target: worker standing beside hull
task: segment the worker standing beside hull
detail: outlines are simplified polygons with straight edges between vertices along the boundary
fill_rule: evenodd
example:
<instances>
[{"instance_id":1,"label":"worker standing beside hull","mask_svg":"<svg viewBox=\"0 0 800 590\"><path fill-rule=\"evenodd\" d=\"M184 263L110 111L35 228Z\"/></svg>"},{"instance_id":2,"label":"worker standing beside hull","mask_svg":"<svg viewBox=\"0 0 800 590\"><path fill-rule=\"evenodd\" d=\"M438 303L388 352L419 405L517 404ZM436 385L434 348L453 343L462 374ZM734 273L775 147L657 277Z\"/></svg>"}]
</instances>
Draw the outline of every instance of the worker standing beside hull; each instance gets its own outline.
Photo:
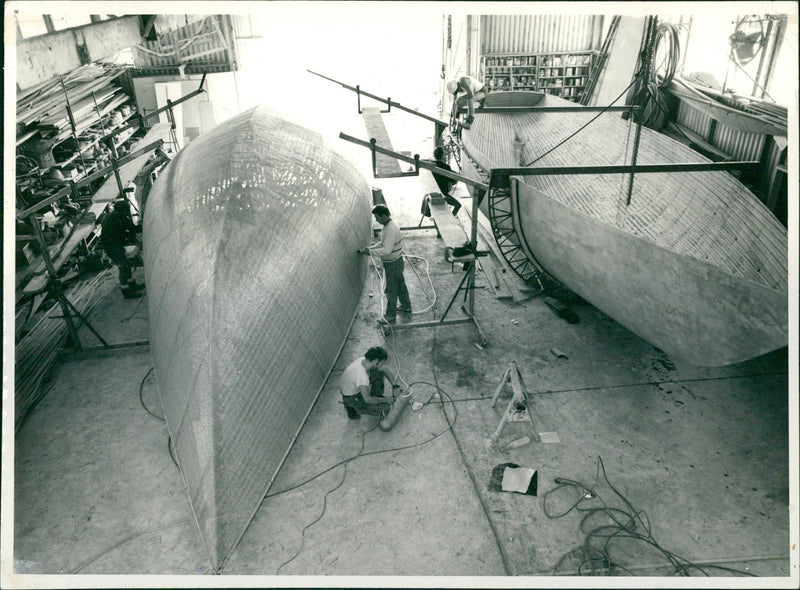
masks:
<instances>
[{"instance_id":1,"label":"worker standing beside hull","mask_svg":"<svg viewBox=\"0 0 800 590\"><path fill-rule=\"evenodd\" d=\"M384 269L385 278L386 310L384 316L387 322L395 322L398 309L404 313L412 313L411 303L404 277L403 249L400 228L392 218L389 209L384 205L377 205L371 210L375 218L383 227L380 236L380 242L363 250L359 250L358 254L374 254L380 256ZM400 308L396 307L399 298Z\"/></svg>"}]
</instances>

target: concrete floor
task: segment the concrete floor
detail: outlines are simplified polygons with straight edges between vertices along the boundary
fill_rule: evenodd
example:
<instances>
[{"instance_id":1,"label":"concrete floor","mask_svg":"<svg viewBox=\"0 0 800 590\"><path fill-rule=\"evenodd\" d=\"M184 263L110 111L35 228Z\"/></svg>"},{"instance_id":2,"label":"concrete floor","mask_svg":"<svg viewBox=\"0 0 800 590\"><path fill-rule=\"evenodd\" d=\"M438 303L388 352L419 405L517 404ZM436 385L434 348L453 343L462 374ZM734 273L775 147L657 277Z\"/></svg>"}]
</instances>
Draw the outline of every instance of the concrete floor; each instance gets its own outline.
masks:
<instances>
[{"instance_id":1,"label":"concrete floor","mask_svg":"<svg viewBox=\"0 0 800 590\"><path fill-rule=\"evenodd\" d=\"M705 567L717 588L733 580L733 572L709 567L716 564L765 578L757 582L772 587L798 587L796 531L796 489L790 501L790 412L788 354L786 349L740 365L714 369L698 368L672 360L588 304L576 305L578 324L568 324L537 297L519 303L497 299L478 273L475 312L489 344L478 348L478 333L472 324L402 330L385 337L376 324L380 289L372 274L345 347L309 418L263 504L216 580L201 577L212 574L179 474L169 454L165 424L144 409L160 414L148 347L64 359L56 372L50 392L31 414L16 437L13 535L15 582L83 586L130 584L129 579L105 576L159 575L166 584L349 585L563 585L566 580L550 578L561 558L584 542L578 509L556 519L547 516L567 511L583 494L556 484L555 477L583 482L595 495L580 506L625 506L602 479L595 485L600 458L609 482L649 521L651 537L664 549ZM396 427L387 433L375 428L374 418L347 421L336 387L342 369L371 345L386 345L422 409L407 408ZM517 362L530 393L537 430L557 434L558 443L534 443L502 453L488 445L509 398L492 407L491 398L511 360ZM125 300L113 289L90 321L112 344L148 339L146 300ZM437 297L435 317L440 317L463 275L442 259L443 245L432 229L405 233L406 252L426 258ZM610 547L613 560L652 585L676 586L673 570L663 554L644 542L621 538ZM376 180L401 226L418 224L421 193L417 179ZM538 496L488 490L493 467L509 461L538 471ZM416 275L407 268L406 276L415 306L421 309L427 300ZM510 423L501 434L501 445L530 433L526 423ZM558 574L577 576L580 559L563 559ZM407 120L387 119L393 139ZM329 576L405 576L401 578L333 578ZM275 575L325 578L269 578ZM433 311L413 319L433 319ZM462 315L456 305L449 317Z\"/></svg>"}]
</instances>

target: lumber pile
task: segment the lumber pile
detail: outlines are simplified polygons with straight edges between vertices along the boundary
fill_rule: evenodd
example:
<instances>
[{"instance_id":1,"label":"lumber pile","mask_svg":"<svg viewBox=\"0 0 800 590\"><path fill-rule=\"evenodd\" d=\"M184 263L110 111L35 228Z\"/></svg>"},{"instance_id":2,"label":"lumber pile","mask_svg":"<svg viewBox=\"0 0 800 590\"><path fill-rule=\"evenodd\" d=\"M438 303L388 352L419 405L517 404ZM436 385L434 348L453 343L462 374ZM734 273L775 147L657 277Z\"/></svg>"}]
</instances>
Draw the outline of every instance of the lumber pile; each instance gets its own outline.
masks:
<instances>
[{"instance_id":1,"label":"lumber pile","mask_svg":"<svg viewBox=\"0 0 800 590\"><path fill-rule=\"evenodd\" d=\"M63 140L72 135L73 131L67 107L69 102L75 124L75 133L79 134L101 121L101 119L130 98L121 87L114 85L112 81L126 71L127 66L94 63L85 65L66 75L43 82L33 87L17 93L16 119L17 127L17 146L40 135L43 130L49 138L55 137L56 142Z\"/></svg>"},{"instance_id":2,"label":"lumber pile","mask_svg":"<svg viewBox=\"0 0 800 590\"><path fill-rule=\"evenodd\" d=\"M60 350L68 339L68 330L65 322L60 318L62 311L59 303L55 303L41 317L31 329L17 344L15 350L15 384L14 393L15 415L15 431L18 431L25 418L46 393L42 386L53 370ZM73 305L86 317L113 288L115 283L112 271L108 268L92 278L76 284L65 294Z\"/></svg>"},{"instance_id":3,"label":"lumber pile","mask_svg":"<svg viewBox=\"0 0 800 590\"><path fill-rule=\"evenodd\" d=\"M677 82L687 89L729 107L756 117L763 122L776 127L774 136L781 132L786 136L788 125L788 109L783 105L757 97L744 95L731 91L722 92L698 83L694 80L677 76Z\"/></svg>"}]
</instances>

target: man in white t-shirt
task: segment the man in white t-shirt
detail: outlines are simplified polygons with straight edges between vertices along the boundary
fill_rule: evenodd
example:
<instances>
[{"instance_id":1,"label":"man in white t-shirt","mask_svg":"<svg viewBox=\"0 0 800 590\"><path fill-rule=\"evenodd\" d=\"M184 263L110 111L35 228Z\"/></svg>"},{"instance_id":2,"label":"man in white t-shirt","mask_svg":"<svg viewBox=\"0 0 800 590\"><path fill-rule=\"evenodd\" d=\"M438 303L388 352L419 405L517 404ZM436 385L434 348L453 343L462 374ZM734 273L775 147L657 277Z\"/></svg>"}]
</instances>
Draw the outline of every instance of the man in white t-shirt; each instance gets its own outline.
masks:
<instances>
[{"instance_id":1,"label":"man in white t-shirt","mask_svg":"<svg viewBox=\"0 0 800 590\"><path fill-rule=\"evenodd\" d=\"M383 379L388 378L392 384L393 390L400 388L397 376L390 370L384 366L388 359L388 354L383 347L372 347L366 351L365 355L356 359L345 369L340 380L340 391L348 418L353 419L359 419L361 414L366 414L378 416L388 414L393 398L382 396L384 386Z\"/></svg>"},{"instance_id":2,"label":"man in white t-shirt","mask_svg":"<svg viewBox=\"0 0 800 590\"><path fill-rule=\"evenodd\" d=\"M474 119L474 109L476 105L483 106L486 97L488 93L488 87L482 82L469 76L462 76L456 79L448 81L446 85L446 91L448 95L452 95L454 99L454 111L457 113L463 109L467 108L467 113L466 126L470 125Z\"/></svg>"}]
</instances>

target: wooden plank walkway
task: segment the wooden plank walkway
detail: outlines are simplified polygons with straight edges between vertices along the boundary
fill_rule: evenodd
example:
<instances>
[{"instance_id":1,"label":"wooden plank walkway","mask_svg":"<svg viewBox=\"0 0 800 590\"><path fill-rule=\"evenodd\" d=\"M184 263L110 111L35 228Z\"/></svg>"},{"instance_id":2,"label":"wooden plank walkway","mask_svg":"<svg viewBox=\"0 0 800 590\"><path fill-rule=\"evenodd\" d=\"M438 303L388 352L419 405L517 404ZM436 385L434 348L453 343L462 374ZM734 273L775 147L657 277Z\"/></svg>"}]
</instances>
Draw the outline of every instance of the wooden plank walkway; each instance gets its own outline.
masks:
<instances>
[{"instance_id":1,"label":"wooden plank walkway","mask_svg":"<svg viewBox=\"0 0 800 590\"><path fill-rule=\"evenodd\" d=\"M114 175L111 174L92 198L93 203L90 207L90 211L94 212L98 218L107 205L119 197L119 189ZM158 140L166 141L169 137L170 123L157 123L147 132L145 136L132 145L128 151L132 152ZM148 152L122 166L118 169L123 188L127 186L136 176L145 164L152 153Z\"/></svg>"},{"instance_id":2,"label":"wooden plank walkway","mask_svg":"<svg viewBox=\"0 0 800 590\"><path fill-rule=\"evenodd\" d=\"M429 208L438 232L446 247L451 248L455 248L463 246L469 240L469 236L459 221L457 217L453 216L451 207L447 204L439 193L435 193L429 196Z\"/></svg>"},{"instance_id":3,"label":"wooden plank walkway","mask_svg":"<svg viewBox=\"0 0 800 590\"><path fill-rule=\"evenodd\" d=\"M370 139L375 139L377 145L394 151L389 136L387 132L379 109L374 107L362 108L364 122ZM402 172L399 161L393 158L383 154L376 154L376 168L378 175L383 177L390 176L399 176Z\"/></svg>"}]
</instances>

